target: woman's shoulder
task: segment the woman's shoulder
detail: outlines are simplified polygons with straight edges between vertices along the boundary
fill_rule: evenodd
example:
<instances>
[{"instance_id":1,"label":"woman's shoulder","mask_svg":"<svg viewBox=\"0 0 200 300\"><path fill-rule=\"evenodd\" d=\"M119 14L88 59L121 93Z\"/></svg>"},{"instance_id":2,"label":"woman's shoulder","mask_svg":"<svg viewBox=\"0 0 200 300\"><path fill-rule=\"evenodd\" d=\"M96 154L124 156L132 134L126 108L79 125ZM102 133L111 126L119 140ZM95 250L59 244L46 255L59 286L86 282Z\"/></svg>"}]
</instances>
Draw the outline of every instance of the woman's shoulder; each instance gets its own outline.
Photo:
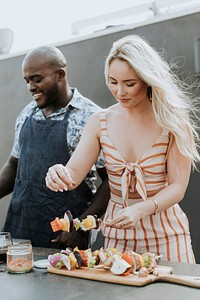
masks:
<instances>
[{"instance_id":1,"label":"woman's shoulder","mask_svg":"<svg viewBox=\"0 0 200 300\"><path fill-rule=\"evenodd\" d=\"M114 105L108 107L101 110L100 113L103 114L101 113L108 114L113 114L118 111L118 107L119 105L118 104L114 104Z\"/></svg>"},{"instance_id":2,"label":"woman's shoulder","mask_svg":"<svg viewBox=\"0 0 200 300\"><path fill-rule=\"evenodd\" d=\"M95 124L99 124L99 123L102 119L106 119L110 117L113 113L115 113L116 108L114 104L113 106L111 106L107 108L102 109L97 112L96 112L90 116L87 123L89 123L87 124L93 123L93 125Z\"/></svg>"},{"instance_id":3,"label":"woman's shoulder","mask_svg":"<svg viewBox=\"0 0 200 300\"><path fill-rule=\"evenodd\" d=\"M111 112L115 109L115 105L111 106L110 106L106 108L102 108L98 111L93 114L92 116L95 118L98 116L102 115L103 114L108 114L113 113Z\"/></svg>"}]
</instances>

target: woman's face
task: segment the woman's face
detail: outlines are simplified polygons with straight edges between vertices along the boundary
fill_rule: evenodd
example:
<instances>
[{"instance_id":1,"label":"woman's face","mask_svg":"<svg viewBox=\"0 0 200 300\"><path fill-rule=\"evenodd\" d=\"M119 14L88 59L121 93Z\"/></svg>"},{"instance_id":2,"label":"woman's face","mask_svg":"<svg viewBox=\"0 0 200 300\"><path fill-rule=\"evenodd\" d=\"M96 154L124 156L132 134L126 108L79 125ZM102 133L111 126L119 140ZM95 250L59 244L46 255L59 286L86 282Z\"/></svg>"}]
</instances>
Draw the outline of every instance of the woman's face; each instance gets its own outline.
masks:
<instances>
[{"instance_id":1,"label":"woman's face","mask_svg":"<svg viewBox=\"0 0 200 300\"><path fill-rule=\"evenodd\" d=\"M114 59L111 63L109 68L108 77L108 87L111 92L118 102L124 107L130 108L146 102L148 100L147 91L148 85L138 77L135 71L131 69L127 62L119 59Z\"/></svg>"}]
</instances>

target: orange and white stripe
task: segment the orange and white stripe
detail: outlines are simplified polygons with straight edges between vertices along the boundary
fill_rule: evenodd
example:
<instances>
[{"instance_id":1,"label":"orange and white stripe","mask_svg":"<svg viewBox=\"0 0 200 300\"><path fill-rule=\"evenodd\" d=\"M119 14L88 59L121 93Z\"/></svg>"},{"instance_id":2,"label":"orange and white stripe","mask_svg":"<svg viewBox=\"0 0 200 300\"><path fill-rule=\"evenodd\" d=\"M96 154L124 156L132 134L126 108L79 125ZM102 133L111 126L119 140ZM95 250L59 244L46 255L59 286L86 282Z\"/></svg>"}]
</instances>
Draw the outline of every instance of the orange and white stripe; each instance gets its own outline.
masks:
<instances>
[{"instance_id":1,"label":"orange and white stripe","mask_svg":"<svg viewBox=\"0 0 200 300\"><path fill-rule=\"evenodd\" d=\"M124 207L132 203L129 193L137 193L141 200L146 201L149 193L155 193L159 191L167 185L166 163L167 153L170 142L169 133L164 130L155 144L136 162L126 162L112 143L107 134L106 113L106 109L100 113L101 136L100 141L106 163L107 172L109 177L109 182L111 190L111 196L105 216L103 221L113 218ZM150 251L162 256L165 260L191 263L195 262L191 244L188 220L178 204L154 216L149 216L139 221L133 229L124 229L110 228L104 224L102 228L103 235L105 236L105 247L115 247L122 251L129 249L138 252ZM114 193L115 190L119 191L120 197Z\"/></svg>"}]
</instances>

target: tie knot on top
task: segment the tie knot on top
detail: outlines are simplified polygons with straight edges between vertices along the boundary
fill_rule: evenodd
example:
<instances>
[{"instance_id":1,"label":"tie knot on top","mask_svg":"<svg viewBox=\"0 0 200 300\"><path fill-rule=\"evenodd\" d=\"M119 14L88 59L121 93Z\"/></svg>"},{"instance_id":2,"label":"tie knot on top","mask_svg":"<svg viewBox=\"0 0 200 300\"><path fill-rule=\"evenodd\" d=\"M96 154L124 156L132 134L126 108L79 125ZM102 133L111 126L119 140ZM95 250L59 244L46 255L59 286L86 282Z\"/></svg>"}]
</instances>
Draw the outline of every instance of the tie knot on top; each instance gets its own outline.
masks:
<instances>
[{"instance_id":1,"label":"tie knot on top","mask_svg":"<svg viewBox=\"0 0 200 300\"><path fill-rule=\"evenodd\" d=\"M126 202L128 198L129 189L131 192L135 192L137 191L143 200L146 200L147 199L146 190L146 186L142 169L137 163L128 163L127 162L126 167L122 176L122 195L124 204L126 207Z\"/></svg>"},{"instance_id":2,"label":"tie knot on top","mask_svg":"<svg viewBox=\"0 0 200 300\"><path fill-rule=\"evenodd\" d=\"M133 173L134 172L136 167L137 167L137 164L135 163L127 163L127 164L126 168L128 172Z\"/></svg>"}]
</instances>

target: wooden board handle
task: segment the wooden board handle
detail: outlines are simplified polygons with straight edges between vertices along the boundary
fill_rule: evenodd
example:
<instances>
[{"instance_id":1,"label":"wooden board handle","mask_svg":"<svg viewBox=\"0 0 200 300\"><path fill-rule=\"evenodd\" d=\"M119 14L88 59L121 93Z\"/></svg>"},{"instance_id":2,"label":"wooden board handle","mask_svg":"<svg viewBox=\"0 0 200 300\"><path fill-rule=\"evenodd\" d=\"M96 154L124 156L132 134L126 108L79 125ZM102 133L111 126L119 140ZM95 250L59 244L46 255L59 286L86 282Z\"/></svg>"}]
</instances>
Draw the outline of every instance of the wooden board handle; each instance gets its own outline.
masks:
<instances>
[{"instance_id":1,"label":"wooden board handle","mask_svg":"<svg viewBox=\"0 0 200 300\"><path fill-rule=\"evenodd\" d=\"M167 274L162 274L164 275L159 275L159 281L169 282L174 283L180 284L193 287L200 288L200 277L194 276L185 276L181 275Z\"/></svg>"}]
</instances>

